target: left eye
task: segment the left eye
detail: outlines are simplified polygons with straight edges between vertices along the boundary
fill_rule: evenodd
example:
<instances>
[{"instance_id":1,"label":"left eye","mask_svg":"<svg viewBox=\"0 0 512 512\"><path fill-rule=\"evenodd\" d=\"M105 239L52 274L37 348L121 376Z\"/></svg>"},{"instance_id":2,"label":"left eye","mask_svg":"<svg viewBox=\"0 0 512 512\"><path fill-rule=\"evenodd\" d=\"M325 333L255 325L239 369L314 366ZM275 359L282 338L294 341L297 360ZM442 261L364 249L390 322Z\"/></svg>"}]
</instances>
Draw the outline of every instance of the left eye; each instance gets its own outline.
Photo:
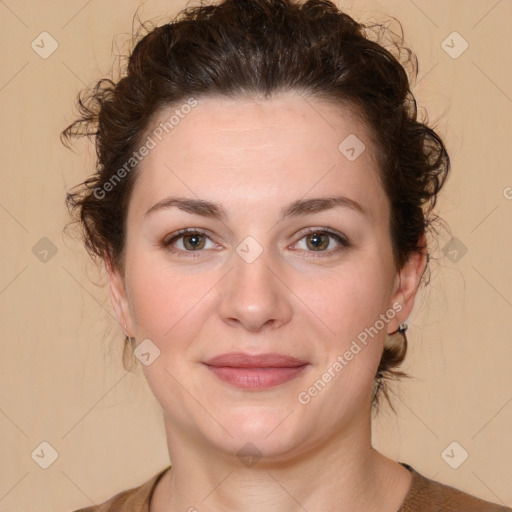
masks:
<instances>
[{"instance_id":1,"label":"left eye","mask_svg":"<svg viewBox=\"0 0 512 512\"><path fill-rule=\"evenodd\" d=\"M166 240L164 243L165 247L172 246L178 250L189 252L198 251L203 249L214 248L216 244L208 238L206 234L202 232L194 230L195 231L182 230L171 238ZM207 248L207 241L208 241L213 245ZM178 242L182 243L180 248Z\"/></svg>"},{"instance_id":2,"label":"left eye","mask_svg":"<svg viewBox=\"0 0 512 512\"><path fill-rule=\"evenodd\" d=\"M336 250L345 247L349 247L349 242L339 234L323 230L316 230L306 233L297 243L298 246L304 239L306 245L298 248L312 252L327 252L327 250ZM331 243L332 240L336 240L336 244Z\"/></svg>"}]
</instances>

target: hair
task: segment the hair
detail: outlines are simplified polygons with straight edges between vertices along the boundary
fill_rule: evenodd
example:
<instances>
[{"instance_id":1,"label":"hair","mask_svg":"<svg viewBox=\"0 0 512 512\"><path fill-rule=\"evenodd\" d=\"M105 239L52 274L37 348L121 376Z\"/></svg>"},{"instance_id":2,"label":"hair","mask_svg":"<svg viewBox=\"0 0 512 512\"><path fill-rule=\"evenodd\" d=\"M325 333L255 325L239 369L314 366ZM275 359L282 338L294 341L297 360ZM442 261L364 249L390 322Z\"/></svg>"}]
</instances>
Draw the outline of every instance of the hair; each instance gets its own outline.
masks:
<instances>
[{"instance_id":1,"label":"hair","mask_svg":"<svg viewBox=\"0 0 512 512\"><path fill-rule=\"evenodd\" d=\"M61 140L67 147L72 138L94 136L97 159L96 170L90 177L67 194L66 203L73 220L81 226L85 247L93 259L107 260L124 274L124 259L127 209L137 177L137 165L113 186L108 186L142 143L151 121L164 107L185 102L189 97L271 98L274 93L292 91L347 107L367 126L378 165L379 178L390 202L390 233L395 268L401 269L412 253L426 250L420 239L438 218L433 212L437 197L448 175L450 164L449 156L439 135L419 119L416 101L411 91L411 83L418 73L417 57L404 45L403 30L399 36L381 24L366 25L357 22L329 0L225 0L215 5L187 6L169 23L147 29L144 37L133 36L134 48L119 79L103 78L93 87L82 90L77 97L78 118L62 131ZM407 339L404 333L400 342L387 340L376 375L372 404L377 405L381 390L390 404L385 380L408 376L397 368L404 360L407 349Z\"/></svg>"}]
</instances>

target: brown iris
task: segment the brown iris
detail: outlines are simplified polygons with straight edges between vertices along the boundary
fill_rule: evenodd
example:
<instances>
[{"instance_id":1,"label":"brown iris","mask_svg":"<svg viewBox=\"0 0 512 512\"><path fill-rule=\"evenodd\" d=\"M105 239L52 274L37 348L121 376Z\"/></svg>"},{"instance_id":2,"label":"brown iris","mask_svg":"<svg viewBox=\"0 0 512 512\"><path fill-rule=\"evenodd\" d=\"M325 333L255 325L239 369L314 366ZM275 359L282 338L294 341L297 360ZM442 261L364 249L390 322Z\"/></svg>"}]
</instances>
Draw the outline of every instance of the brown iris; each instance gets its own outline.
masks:
<instances>
[{"instance_id":1,"label":"brown iris","mask_svg":"<svg viewBox=\"0 0 512 512\"><path fill-rule=\"evenodd\" d=\"M326 234L318 233L312 233L306 237L308 248L312 248L314 250L327 248L329 244L329 238ZM310 244L310 240L314 241L312 246ZM322 239L323 236L323 241Z\"/></svg>"},{"instance_id":2,"label":"brown iris","mask_svg":"<svg viewBox=\"0 0 512 512\"><path fill-rule=\"evenodd\" d=\"M188 250L196 250L204 248L205 242L204 235L196 233L195 234L183 235L183 243L184 247Z\"/></svg>"}]
</instances>

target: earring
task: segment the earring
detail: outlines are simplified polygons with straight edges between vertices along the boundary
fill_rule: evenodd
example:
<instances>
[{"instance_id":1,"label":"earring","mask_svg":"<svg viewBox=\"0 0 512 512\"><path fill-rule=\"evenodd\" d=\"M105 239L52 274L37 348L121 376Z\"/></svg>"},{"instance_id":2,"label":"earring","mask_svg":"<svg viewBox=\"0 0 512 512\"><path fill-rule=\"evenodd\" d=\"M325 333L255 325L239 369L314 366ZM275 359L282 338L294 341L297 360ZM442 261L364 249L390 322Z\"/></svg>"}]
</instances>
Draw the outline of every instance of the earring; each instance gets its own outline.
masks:
<instances>
[{"instance_id":1,"label":"earring","mask_svg":"<svg viewBox=\"0 0 512 512\"><path fill-rule=\"evenodd\" d=\"M400 324L397 330L400 334L404 335L408 328L408 326L407 322L405 322Z\"/></svg>"},{"instance_id":2,"label":"earring","mask_svg":"<svg viewBox=\"0 0 512 512\"><path fill-rule=\"evenodd\" d=\"M407 339L406 332L408 328L408 326L407 322L404 322L399 324L399 326L396 331L387 334L390 338L391 339L395 339L394 335L398 334L402 337L401 338L403 344L407 345L408 340ZM396 345L396 341L394 341L393 344Z\"/></svg>"},{"instance_id":3,"label":"earring","mask_svg":"<svg viewBox=\"0 0 512 512\"><path fill-rule=\"evenodd\" d=\"M132 343L135 341L135 337L132 337L128 335L127 330L127 325L125 322L124 327L125 341L128 345L128 343Z\"/></svg>"}]
</instances>

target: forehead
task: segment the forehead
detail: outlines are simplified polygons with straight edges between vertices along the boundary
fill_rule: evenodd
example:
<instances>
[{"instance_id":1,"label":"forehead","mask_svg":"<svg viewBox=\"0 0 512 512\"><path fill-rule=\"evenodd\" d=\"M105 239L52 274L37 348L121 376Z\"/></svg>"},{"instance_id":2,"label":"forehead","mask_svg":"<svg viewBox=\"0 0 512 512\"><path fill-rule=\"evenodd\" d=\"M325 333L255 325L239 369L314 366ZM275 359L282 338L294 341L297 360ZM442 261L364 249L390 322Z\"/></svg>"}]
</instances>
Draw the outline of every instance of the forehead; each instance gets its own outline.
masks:
<instances>
[{"instance_id":1,"label":"forehead","mask_svg":"<svg viewBox=\"0 0 512 512\"><path fill-rule=\"evenodd\" d=\"M381 215L386 201L380 185L373 147L368 129L349 108L326 101L309 98L298 93L282 93L269 99L209 97L190 100L161 109L151 122L143 141L150 141L151 148L138 167L137 181L129 209L147 208L171 192L217 201L220 197L236 206L245 207L266 202L270 204L290 202L300 197L342 193L361 203L367 202L369 209Z\"/></svg>"}]
</instances>

